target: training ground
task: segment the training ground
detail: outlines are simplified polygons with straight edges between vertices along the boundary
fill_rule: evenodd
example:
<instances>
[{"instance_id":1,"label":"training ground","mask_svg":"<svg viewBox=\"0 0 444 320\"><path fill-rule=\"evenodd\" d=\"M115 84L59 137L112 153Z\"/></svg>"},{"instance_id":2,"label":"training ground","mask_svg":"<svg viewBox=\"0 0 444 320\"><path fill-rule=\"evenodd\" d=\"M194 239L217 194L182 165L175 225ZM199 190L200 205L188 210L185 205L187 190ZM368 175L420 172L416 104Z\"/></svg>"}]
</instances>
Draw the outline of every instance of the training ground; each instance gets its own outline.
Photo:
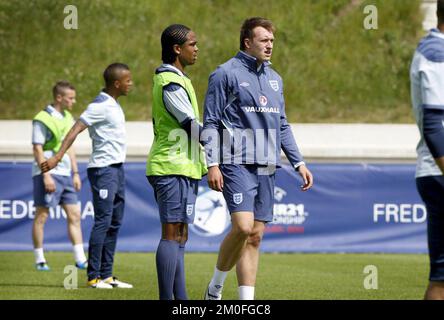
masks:
<instances>
[{"instance_id":1,"label":"training ground","mask_svg":"<svg viewBox=\"0 0 444 320\"><path fill-rule=\"evenodd\" d=\"M256 287L256 300L304 300L308 299L319 300L415 300L422 299L428 274L428 259L426 255L418 254L413 255L399 254L261 254ZM93 290L86 287L86 272L79 270L78 274L77 289L64 289L65 277L72 275L64 273L64 268L73 262L71 253L59 252L48 252L46 256L52 270L48 272L39 272L34 269L34 260L32 252L0 252L0 300L12 299L83 300L121 299L126 300L154 300L158 299L155 257L154 253L120 253L116 255L114 274L121 279L134 285L134 289ZM211 276L217 257L214 253L187 253L185 257L186 279L189 298L193 300L201 300L206 286ZM232 300L238 299L235 270L231 270L225 284L223 299ZM370 265L377 266L376 282L369 280L369 273L364 273L364 268ZM369 282L372 288L366 289ZM75 286L76 282L68 281Z\"/></svg>"}]
</instances>

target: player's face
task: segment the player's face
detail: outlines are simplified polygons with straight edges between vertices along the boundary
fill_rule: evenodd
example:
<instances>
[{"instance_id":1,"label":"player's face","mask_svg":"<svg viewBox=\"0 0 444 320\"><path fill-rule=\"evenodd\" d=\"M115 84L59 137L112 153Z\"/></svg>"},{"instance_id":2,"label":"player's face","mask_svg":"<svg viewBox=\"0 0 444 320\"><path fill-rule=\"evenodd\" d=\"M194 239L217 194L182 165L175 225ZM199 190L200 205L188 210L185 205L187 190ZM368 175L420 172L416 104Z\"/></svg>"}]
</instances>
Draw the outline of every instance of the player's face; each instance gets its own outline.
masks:
<instances>
[{"instance_id":1,"label":"player's face","mask_svg":"<svg viewBox=\"0 0 444 320\"><path fill-rule=\"evenodd\" d=\"M121 75L120 79L116 82L118 82L118 87L120 90L120 92L121 94L126 96L129 92L131 89L133 85L131 74L132 73L128 70L123 70L122 72L121 70Z\"/></svg>"},{"instance_id":2,"label":"player's face","mask_svg":"<svg viewBox=\"0 0 444 320\"><path fill-rule=\"evenodd\" d=\"M185 43L183 44L178 48L179 52L179 60L183 66L192 65L196 62L198 53L197 40L195 33L191 30L187 35L187 39Z\"/></svg>"},{"instance_id":3,"label":"player's face","mask_svg":"<svg viewBox=\"0 0 444 320\"><path fill-rule=\"evenodd\" d=\"M64 94L59 94L56 99L60 104L63 108L66 108L71 111L74 104L75 104L76 100L76 94L75 90L69 89L65 89L64 92Z\"/></svg>"},{"instance_id":4,"label":"player's face","mask_svg":"<svg viewBox=\"0 0 444 320\"><path fill-rule=\"evenodd\" d=\"M259 26L253 29L253 39L245 39L246 53L256 58L260 62L268 61L271 60L273 46L274 38L273 32L271 32L264 28Z\"/></svg>"}]
</instances>

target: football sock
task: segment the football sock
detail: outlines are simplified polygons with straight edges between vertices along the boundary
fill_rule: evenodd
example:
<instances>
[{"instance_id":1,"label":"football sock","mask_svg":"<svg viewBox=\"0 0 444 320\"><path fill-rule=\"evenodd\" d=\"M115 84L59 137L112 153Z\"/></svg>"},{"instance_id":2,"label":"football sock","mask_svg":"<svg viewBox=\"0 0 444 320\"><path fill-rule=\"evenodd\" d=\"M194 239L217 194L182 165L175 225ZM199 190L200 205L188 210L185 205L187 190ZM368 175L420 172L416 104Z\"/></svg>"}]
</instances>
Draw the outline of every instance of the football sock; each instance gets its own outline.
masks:
<instances>
[{"instance_id":1,"label":"football sock","mask_svg":"<svg viewBox=\"0 0 444 320\"><path fill-rule=\"evenodd\" d=\"M251 286L239 286L238 289L239 296L239 300L254 300L254 293L255 287Z\"/></svg>"},{"instance_id":2,"label":"football sock","mask_svg":"<svg viewBox=\"0 0 444 320\"><path fill-rule=\"evenodd\" d=\"M159 243L156 254L156 263L158 280L159 294L159 300L173 300L173 288L176 270L176 267L178 258L179 244L177 241L167 240L162 239Z\"/></svg>"},{"instance_id":3,"label":"football sock","mask_svg":"<svg viewBox=\"0 0 444 320\"><path fill-rule=\"evenodd\" d=\"M185 278L184 259L185 245L180 244L178 253L177 258L177 262L175 274L174 284L173 291L175 300L188 300L187 294L186 291Z\"/></svg>"},{"instance_id":4,"label":"football sock","mask_svg":"<svg viewBox=\"0 0 444 320\"><path fill-rule=\"evenodd\" d=\"M228 273L227 271L221 271L216 267L215 266L215 270L209 286L210 288L209 292L214 294L217 293L221 293L224 282Z\"/></svg>"},{"instance_id":5,"label":"football sock","mask_svg":"<svg viewBox=\"0 0 444 320\"><path fill-rule=\"evenodd\" d=\"M44 255L43 248L37 248L33 250L35 251L34 252L36 264L41 263L45 263L46 261Z\"/></svg>"},{"instance_id":6,"label":"football sock","mask_svg":"<svg viewBox=\"0 0 444 320\"><path fill-rule=\"evenodd\" d=\"M75 244L77 245L73 245L73 250L75 262L79 263L83 263L87 260L84 251L83 244Z\"/></svg>"}]
</instances>

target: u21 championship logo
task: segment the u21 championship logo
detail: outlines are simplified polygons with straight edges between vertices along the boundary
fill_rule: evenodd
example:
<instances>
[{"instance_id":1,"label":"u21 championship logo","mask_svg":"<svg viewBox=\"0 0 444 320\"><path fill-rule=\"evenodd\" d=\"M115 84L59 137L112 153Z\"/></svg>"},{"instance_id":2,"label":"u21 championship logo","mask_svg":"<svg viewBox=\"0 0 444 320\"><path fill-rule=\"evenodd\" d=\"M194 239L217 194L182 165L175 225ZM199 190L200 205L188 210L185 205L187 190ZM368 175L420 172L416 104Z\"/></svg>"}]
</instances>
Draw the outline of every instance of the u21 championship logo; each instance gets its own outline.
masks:
<instances>
[{"instance_id":1,"label":"u21 championship logo","mask_svg":"<svg viewBox=\"0 0 444 320\"><path fill-rule=\"evenodd\" d=\"M218 236L226 231L230 224L230 216L223 194L202 186L199 189L199 194L195 206L195 214L194 223L189 225L189 229L196 234L200 236L209 237Z\"/></svg>"},{"instance_id":2,"label":"u21 championship logo","mask_svg":"<svg viewBox=\"0 0 444 320\"><path fill-rule=\"evenodd\" d=\"M282 233L304 233L304 224L309 216L308 212L306 212L304 204L300 203L292 203L290 199L285 200L288 194L286 190L275 185L274 194L275 201L274 206L274 211L273 220L269 226L267 226L267 232ZM280 225L276 228L272 227L276 225Z\"/></svg>"},{"instance_id":3,"label":"u21 championship logo","mask_svg":"<svg viewBox=\"0 0 444 320\"><path fill-rule=\"evenodd\" d=\"M260 101L261 106L266 106L268 102L268 99L264 96L261 95L259 98L259 103Z\"/></svg>"}]
</instances>

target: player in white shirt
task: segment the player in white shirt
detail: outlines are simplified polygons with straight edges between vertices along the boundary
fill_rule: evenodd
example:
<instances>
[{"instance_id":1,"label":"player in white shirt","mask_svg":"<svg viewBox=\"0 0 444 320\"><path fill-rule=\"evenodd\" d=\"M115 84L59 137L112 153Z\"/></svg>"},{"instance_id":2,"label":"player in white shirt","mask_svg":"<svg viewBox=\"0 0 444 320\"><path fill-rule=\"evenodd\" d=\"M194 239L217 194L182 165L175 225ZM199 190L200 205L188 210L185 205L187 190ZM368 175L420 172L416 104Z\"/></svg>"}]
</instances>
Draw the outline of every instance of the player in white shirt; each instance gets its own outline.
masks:
<instances>
[{"instance_id":1,"label":"player in white shirt","mask_svg":"<svg viewBox=\"0 0 444 320\"><path fill-rule=\"evenodd\" d=\"M118 233L123 219L125 200L125 182L123 165L126 155L126 138L124 113L117 100L120 96L127 96L132 86L131 73L127 65L120 63L113 63L106 68L104 75L106 87L85 110L69 132L63 142L59 152L54 156L41 165L42 171L50 170L62 159L63 155L73 143L79 133L88 128L90 137L92 141L92 152L88 166L88 178L91 185L95 215L94 223L89 242L88 269L88 286L92 288L110 289L114 287L123 288L132 288L132 285L119 281L113 274L113 263Z\"/></svg>"}]
</instances>

